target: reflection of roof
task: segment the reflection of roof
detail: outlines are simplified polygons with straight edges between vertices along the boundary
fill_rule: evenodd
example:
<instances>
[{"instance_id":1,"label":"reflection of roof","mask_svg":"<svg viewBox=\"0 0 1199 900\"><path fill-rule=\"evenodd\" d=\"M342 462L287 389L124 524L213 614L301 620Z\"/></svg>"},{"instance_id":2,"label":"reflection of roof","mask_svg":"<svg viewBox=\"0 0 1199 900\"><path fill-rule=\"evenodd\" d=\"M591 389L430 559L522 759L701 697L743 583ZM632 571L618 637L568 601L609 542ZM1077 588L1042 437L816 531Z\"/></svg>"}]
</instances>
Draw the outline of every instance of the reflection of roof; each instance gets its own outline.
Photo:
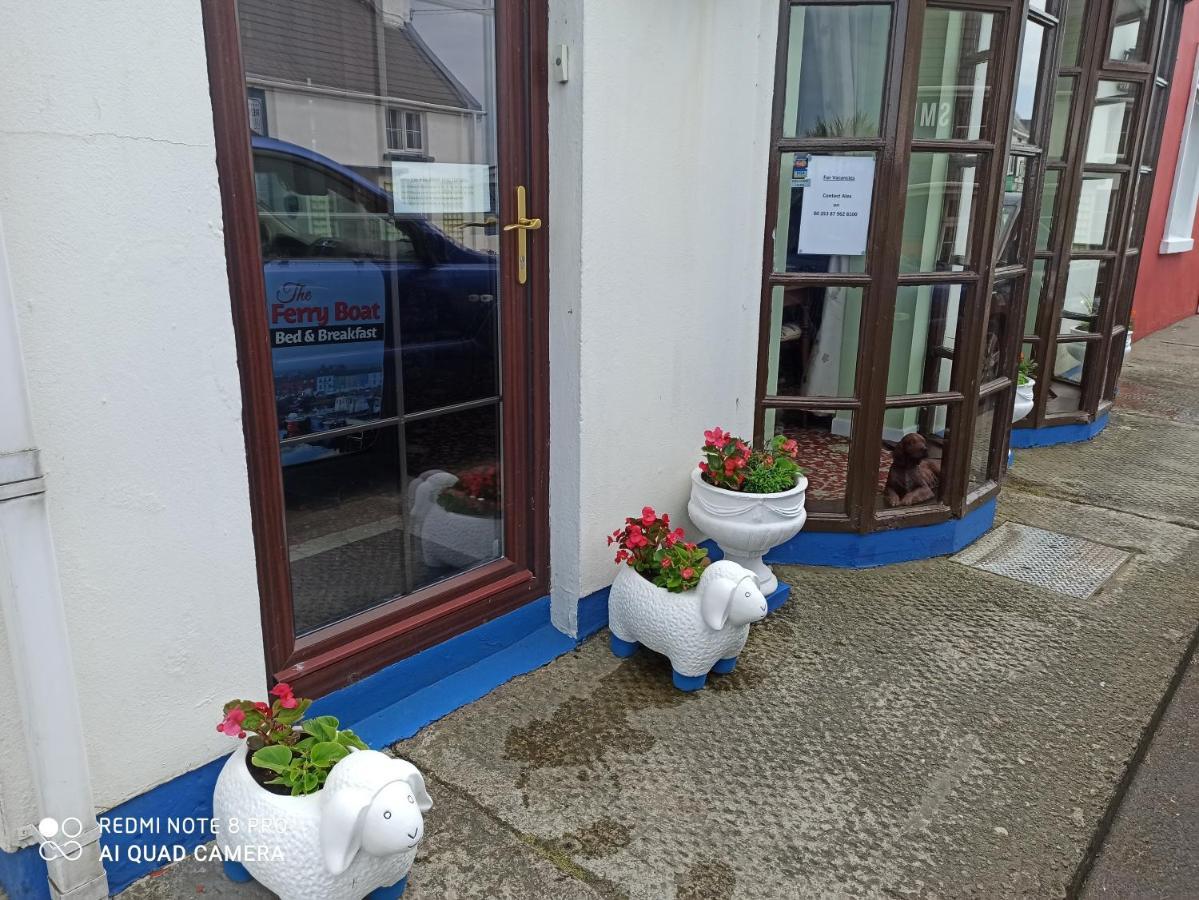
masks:
<instances>
[{"instance_id":1,"label":"reflection of roof","mask_svg":"<svg viewBox=\"0 0 1199 900\"><path fill-rule=\"evenodd\" d=\"M247 76L277 80L462 108L479 109L479 104L433 54L411 25L384 22L385 86L381 83L375 29L376 5L368 0L238 0L242 50Z\"/></svg>"}]
</instances>

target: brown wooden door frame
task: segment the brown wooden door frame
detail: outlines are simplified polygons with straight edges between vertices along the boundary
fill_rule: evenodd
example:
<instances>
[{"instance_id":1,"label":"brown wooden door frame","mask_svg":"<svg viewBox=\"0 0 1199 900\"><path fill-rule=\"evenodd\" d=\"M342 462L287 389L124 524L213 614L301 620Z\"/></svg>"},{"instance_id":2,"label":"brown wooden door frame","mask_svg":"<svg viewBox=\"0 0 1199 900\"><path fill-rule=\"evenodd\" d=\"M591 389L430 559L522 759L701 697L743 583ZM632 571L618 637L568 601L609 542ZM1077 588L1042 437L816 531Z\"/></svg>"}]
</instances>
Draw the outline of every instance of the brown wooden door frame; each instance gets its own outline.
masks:
<instances>
[{"instance_id":1,"label":"brown wooden door frame","mask_svg":"<svg viewBox=\"0 0 1199 900\"><path fill-rule=\"evenodd\" d=\"M287 681L308 696L319 696L548 593L548 238L544 230L530 235L528 284L516 283L515 231L502 238L501 288L502 475L504 488L504 557L299 638L294 630L282 480L262 264L236 0L201 0L213 108L217 163L223 207L227 265L241 380L249 488L268 679ZM529 212L548 224L547 0L498 0L496 7L498 182L502 214L510 218L515 185L527 185Z\"/></svg>"}]
</instances>

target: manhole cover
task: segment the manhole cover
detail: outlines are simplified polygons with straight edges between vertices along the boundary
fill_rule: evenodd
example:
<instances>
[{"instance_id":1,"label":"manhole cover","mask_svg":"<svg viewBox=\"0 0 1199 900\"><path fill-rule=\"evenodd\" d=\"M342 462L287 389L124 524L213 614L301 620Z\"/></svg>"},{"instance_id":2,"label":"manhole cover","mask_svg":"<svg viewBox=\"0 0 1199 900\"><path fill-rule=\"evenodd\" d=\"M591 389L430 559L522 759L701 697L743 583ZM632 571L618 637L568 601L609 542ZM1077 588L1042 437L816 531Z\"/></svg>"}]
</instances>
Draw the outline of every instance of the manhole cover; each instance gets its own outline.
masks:
<instances>
[{"instance_id":1,"label":"manhole cover","mask_svg":"<svg viewBox=\"0 0 1199 900\"><path fill-rule=\"evenodd\" d=\"M1107 546L1070 536L1010 522L1004 524L966 549L951 557L956 562L1081 599L1088 598L1103 585L1128 557L1127 553Z\"/></svg>"}]
</instances>

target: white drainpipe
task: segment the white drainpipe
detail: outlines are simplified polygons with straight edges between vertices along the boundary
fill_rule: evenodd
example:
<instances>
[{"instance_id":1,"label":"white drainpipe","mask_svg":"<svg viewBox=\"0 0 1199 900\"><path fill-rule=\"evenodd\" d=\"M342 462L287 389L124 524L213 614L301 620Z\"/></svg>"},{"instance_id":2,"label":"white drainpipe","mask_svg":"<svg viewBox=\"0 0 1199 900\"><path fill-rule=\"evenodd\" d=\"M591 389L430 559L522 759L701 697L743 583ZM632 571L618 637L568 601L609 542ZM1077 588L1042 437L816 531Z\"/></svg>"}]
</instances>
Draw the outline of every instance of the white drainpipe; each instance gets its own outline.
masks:
<instances>
[{"instance_id":1,"label":"white drainpipe","mask_svg":"<svg viewBox=\"0 0 1199 900\"><path fill-rule=\"evenodd\" d=\"M58 572L48 517L44 482L34 439L13 294L6 259L3 231L0 226L0 598L38 804L40 819L50 818L62 824L64 830L52 839L65 852L55 852L48 842L41 847L47 862L51 895L55 900L97 900L108 896L107 878L100 858L99 831L91 788L84 736Z\"/></svg>"}]
</instances>

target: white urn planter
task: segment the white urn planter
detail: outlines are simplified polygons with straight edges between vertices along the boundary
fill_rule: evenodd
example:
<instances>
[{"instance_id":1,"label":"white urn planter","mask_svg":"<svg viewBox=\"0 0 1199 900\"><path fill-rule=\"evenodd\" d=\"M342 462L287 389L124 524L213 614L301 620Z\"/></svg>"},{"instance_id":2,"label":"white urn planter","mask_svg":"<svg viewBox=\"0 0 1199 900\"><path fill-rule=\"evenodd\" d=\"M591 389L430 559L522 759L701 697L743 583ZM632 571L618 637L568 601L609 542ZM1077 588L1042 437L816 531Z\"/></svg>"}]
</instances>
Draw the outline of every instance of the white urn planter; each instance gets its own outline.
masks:
<instances>
[{"instance_id":1,"label":"white urn planter","mask_svg":"<svg viewBox=\"0 0 1199 900\"><path fill-rule=\"evenodd\" d=\"M247 762L248 748L245 744L228 758L218 777L214 791L213 828L227 876L236 882L254 880L284 900L394 900L402 895L424 831L423 816L432 806L420 772L411 763L371 750L353 750L331 768L324 787L316 793L300 796L274 794L255 781Z\"/></svg>"},{"instance_id":2,"label":"white urn planter","mask_svg":"<svg viewBox=\"0 0 1199 900\"><path fill-rule=\"evenodd\" d=\"M655 585L628 566L621 566L612 586L609 599L609 622L612 652L619 657L631 656L641 645L667 656L672 664L674 685L681 690L694 691L703 687L710 672L725 674L734 670L738 656L746 643L751 624L765 617L768 606L752 572L735 563L723 560L709 564L694 590L673 593Z\"/></svg>"},{"instance_id":3,"label":"white urn planter","mask_svg":"<svg viewBox=\"0 0 1199 900\"><path fill-rule=\"evenodd\" d=\"M441 506L438 499L443 491L453 486L458 480L455 475L435 469L416 478L410 489L410 532L419 538L425 564L431 567L465 568L500 556L502 521L498 516L474 516L450 511Z\"/></svg>"},{"instance_id":4,"label":"white urn planter","mask_svg":"<svg viewBox=\"0 0 1199 900\"><path fill-rule=\"evenodd\" d=\"M806 522L805 497L807 479L800 474L796 486L788 491L773 493L751 493L731 491L708 484L697 467L692 472L688 513L694 524L717 543L727 560L737 563L753 573L763 594L772 594L778 587L777 578L763 560L764 553L796 536Z\"/></svg>"},{"instance_id":5,"label":"white urn planter","mask_svg":"<svg viewBox=\"0 0 1199 900\"><path fill-rule=\"evenodd\" d=\"M1013 423L1021 420L1026 417L1033 408L1034 402L1035 380L1029 378L1025 384L1016 387L1013 409Z\"/></svg>"}]
</instances>

